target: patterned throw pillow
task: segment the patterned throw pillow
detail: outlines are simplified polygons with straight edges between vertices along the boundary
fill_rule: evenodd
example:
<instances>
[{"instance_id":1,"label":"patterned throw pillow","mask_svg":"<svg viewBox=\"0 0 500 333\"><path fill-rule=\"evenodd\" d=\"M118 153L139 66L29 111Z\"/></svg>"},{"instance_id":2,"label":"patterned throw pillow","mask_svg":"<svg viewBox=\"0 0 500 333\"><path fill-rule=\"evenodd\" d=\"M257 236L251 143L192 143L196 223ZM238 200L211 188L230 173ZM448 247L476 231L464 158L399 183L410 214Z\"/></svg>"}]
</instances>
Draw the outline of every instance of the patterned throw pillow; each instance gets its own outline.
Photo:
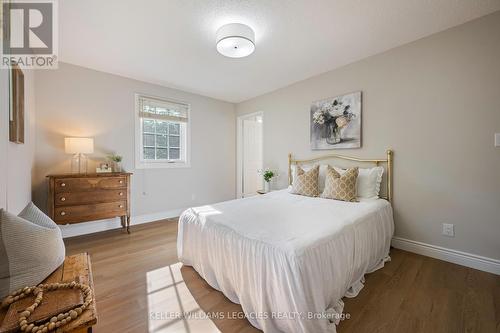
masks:
<instances>
[{"instance_id":1,"label":"patterned throw pillow","mask_svg":"<svg viewBox=\"0 0 500 333\"><path fill-rule=\"evenodd\" d=\"M358 169L357 167L349 169L341 175L332 167L328 166L325 184L325 188L321 196L323 198L333 199L345 201L357 201L356 196L356 182L358 175Z\"/></svg>"},{"instance_id":2,"label":"patterned throw pillow","mask_svg":"<svg viewBox=\"0 0 500 333\"><path fill-rule=\"evenodd\" d=\"M312 168L306 172L299 166L297 165L296 173L296 177L293 182L292 187L291 193L296 194L307 196L315 197L319 195L319 186L318 182L319 172L319 165Z\"/></svg>"}]
</instances>

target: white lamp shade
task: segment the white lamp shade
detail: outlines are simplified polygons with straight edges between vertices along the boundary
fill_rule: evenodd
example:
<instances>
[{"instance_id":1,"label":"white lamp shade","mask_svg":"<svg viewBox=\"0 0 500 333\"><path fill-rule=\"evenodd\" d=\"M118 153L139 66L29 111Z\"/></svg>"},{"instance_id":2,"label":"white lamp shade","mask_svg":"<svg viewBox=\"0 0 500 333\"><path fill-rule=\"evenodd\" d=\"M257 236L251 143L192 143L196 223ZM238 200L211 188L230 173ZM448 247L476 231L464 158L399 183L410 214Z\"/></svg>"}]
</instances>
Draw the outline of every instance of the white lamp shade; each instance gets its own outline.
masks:
<instances>
[{"instance_id":1,"label":"white lamp shade","mask_svg":"<svg viewBox=\"0 0 500 333\"><path fill-rule=\"evenodd\" d=\"M65 152L69 154L90 154L94 152L94 143L93 138L92 138L67 137L69 138L65 138Z\"/></svg>"},{"instance_id":2,"label":"white lamp shade","mask_svg":"<svg viewBox=\"0 0 500 333\"><path fill-rule=\"evenodd\" d=\"M225 56L233 58L239 58L247 56L254 52L255 48L255 35L253 30L247 25L236 23L232 23L230 24L226 24L218 29L216 39L218 52Z\"/></svg>"}]
</instances>

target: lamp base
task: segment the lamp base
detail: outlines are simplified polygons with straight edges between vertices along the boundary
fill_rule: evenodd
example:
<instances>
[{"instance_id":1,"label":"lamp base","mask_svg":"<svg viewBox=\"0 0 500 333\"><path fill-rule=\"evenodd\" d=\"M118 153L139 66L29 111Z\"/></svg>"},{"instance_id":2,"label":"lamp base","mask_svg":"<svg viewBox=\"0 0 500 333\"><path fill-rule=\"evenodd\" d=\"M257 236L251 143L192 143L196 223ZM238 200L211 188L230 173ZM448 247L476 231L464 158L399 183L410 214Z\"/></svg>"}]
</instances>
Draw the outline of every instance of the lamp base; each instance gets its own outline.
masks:
<instances>
[{"instance_id":1,"label":"lamp base","mask_svg":"<svg viewBox=\"0 0 500 333\"><path fill-rule=\"evenodd\" d=\"M72 157L71 164L71 172L75 174L83 173L87 173L88 160L86 156L83 154L76 154Z\"/></svg>"}]
</instances>

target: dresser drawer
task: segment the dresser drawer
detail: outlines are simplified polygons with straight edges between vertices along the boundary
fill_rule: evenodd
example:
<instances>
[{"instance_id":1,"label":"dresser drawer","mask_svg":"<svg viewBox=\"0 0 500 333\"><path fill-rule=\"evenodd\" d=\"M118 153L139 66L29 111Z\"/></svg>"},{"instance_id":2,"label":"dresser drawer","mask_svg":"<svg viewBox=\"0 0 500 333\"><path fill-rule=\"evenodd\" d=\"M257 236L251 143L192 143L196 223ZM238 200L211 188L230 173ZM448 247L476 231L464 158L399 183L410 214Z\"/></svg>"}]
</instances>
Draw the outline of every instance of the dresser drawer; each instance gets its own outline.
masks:
<instances>
[{"instance_id":1,"label":"dresser drawer","mask_svg":"<svg viewBox=\"0 0 500 333\"><path fill-rule=\"evenodd\" d=\"M101 203L84 205L55 207L54 217L55 223L75 223L88 220L95 220L127 215L127 201L115 201L117 202Z\"/></svg>"},{"instance_id":2,"label":"dresser drawer","mask_svg":"<svg viewBox=\"0 0 500 333\"><path fill-rule=\"evenodd\" d=\"M118 189L116 190L100 190L89 192L91 191L75 192L60 192L55 194L55 206L59 206L80 205L87 204L100 203L115 202L127 199L127 189Z\"/></svg>"},{"instance_id":3,"label":"dresser drawer","mask_svg":"<svg viewBox=\"0 0 500 333\"><path fill-rule=\"evenodd\" d=\"M127 187L127 179L124 177L96 177L92 178L68 178L56 179L54 185L56 193L63 192L96 191L94 190L111 189L118 189Z\"/></svg>"}]
</instances>

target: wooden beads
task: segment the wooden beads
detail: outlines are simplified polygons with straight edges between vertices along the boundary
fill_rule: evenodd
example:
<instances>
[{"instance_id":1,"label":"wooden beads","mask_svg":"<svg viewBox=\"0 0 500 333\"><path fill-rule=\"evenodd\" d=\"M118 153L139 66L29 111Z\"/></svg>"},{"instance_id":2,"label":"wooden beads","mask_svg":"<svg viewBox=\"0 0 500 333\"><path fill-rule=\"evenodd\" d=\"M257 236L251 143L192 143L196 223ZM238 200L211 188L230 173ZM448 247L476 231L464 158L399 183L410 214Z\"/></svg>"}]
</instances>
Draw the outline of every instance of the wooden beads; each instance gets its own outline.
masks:
<instances>
[{"instance_id":1,"label":"wooden beads","mask_svg":"<svg viewBox=\"0 0 500 333\"><path fill-rule=\"evenodd\" d=\"M63 283L41 284L37 286L27 287L17 290L3 300L0 307L6 307L15 302L32 294L35 295L35 299L34 303L21 312L18 321L21 331L21 332L32 333L47 333L67 324L71 321L74 320L89 306L93 299L92 291L89 286L72 281L71 283ZM67 312L58 314L40 326L36 326L33 324L28 324L27 319L39 305L43 298L43 291L49 291L56 290L59 289L80 289L84 296L84 302L82 305Z\"/></svg>"}]
</instances>

